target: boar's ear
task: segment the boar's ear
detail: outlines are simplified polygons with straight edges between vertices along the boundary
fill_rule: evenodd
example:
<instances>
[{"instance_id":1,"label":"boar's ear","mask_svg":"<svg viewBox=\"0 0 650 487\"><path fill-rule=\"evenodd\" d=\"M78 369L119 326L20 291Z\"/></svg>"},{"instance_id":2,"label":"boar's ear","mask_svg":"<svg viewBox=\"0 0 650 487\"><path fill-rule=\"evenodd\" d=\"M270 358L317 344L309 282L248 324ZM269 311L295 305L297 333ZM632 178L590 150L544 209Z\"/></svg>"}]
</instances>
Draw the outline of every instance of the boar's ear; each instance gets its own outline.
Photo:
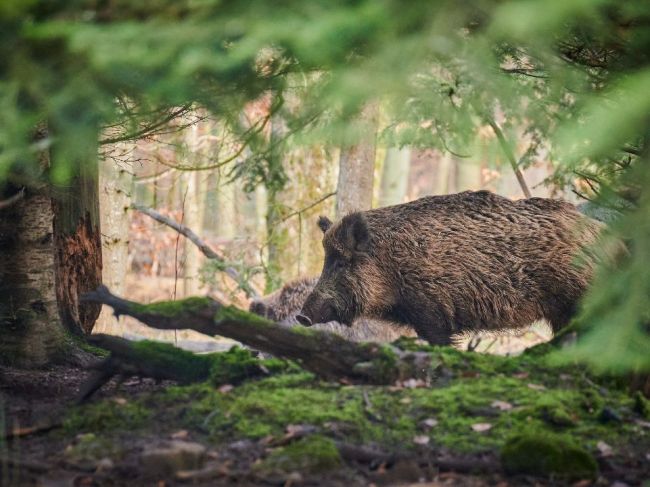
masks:
<instances>
[{"instance_id":1,"label":"boar's ear","mask_svg":"<svg viewBox=\"0 0 650 487\"><path fill-rule=\"evenodd\" d=\"M358 212L346 216L342 221L343 234L343 238L346 248L353 252L367 252L370 247L370 234L367 222L365 217L362 213Z\"/></svg>"},{"instance_id":2,"label":"boar's ear","mask_svg":"<svg viewBox=\"0 0 650 487\"><path fill-rule=\"evenodd\" d=\"M318 221L318 225L322 232L325 233L332 225L333 224L331 220L325 216L320 215Z\"/></svg>"}]
</instances>

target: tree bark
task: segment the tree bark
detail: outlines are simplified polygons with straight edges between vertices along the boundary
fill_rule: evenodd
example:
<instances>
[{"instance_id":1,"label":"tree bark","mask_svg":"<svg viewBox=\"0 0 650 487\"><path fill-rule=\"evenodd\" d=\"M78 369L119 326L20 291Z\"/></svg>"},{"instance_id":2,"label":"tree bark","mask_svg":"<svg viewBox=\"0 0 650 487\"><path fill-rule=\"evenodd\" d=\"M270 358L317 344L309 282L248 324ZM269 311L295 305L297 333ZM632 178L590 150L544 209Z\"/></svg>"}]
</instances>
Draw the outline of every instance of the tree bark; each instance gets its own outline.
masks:
<instances>
[{"instance_id":1,"label":"tree bark","mask_svg":"<svg viewBox=\"0 0 650 487\"><path fill-rule=\"evenodd\" d=\"M129 209L131 205L134 179L131 172L121 167L121 163L132 160L133 144L121 142L104 151L104 155L99 161L100 169L99 173L100 185L99 198L102 241L103 283L122 295L125 291L125 282L128 269ZM93 331L117 335L121 335L125 332L123 322L115 319L113 315L107 310L102 310Z\"/></svg>"},{"instance_id":2,"label":"tree bark","mask_svg":"<svg viewBox=\"0 0 650 487\"><path fill-rule=\"evenodd\" d=\"M66 333L89 333L101 308L95 304L79 304L79 294L96 287L101 281L101 246L98 216L96 146L92 145L93 149L87 161L79 165L79 174L64 185L45 185L25 190L25 196L0 211L0 332L2 336L0 343L0 361L22 367L38 367L57 361L78 361L84 358L75 352ZM39 155L40 165L44 172L50 168L51 150L43 150ZM44 124L37 130L36 139L46 139L48 130Z\"/></svg>"},{"instance_id":3,"label":"tree bark","mask_svg":"<svg viewBox=\"0 0 650 487\"><path fill-rule=\"evenodd\" d=\"M282 264L281 259L282 255L281 247L286 236L286 230L282 226L282 220L280 194L283 188L279 183L272 178L266 186L266 222L267 262L265 268L266 283L264 292L269 293L280 287L281 283L281 277L280 272ZM286 130L283 120L277 115L271 116L270 153L268 160L269 174L282 172L284 161L284 148L280 142Z\"/></svg>"},{"instance_id":4,"label":"tree bark","mask_svg":"<svg viewBox=\"0 0 650 487\"><path fill-rule=\"evenodd\" d=\"M456 165L456 179L457 191L474 190L472 191L480 190L482 186L481 181L481 168L478 162L466 159L458 159Z\"/></svg>"},{"instance_id":5,"label":"tree bark","mask_svg":"<svg viewBox=\"0 0 650 487\"><path fill-rule=\"evenodd\" d=\"M432 195L442 195L449 194L450 182L450 177L451 171L454 166L453 156L447 152L439 152L439 156L438 160L437 169L432 189Z\"/></svg>"},{"instance_id":6,"label":"tree bark","mask_svg":"<svg viewBox=\"0 0 650 487\"><path fill-rule=\"evenodd\" d=\"M376 138L378 122L378 108L376 104L368 104L360 116L360 125L362 125L362 139L353 145L342 148L340 154L336 209L337 218L340 218L351 212L369 210L372 206L376 145Z\"/></svg>"},{"instance_id":7,"label":"tree bark","mask_svg":"<svg viewBox=\"0 0 650 487\"><path fill-rule=\"evenodd\" d=\"M59 318L55 290L55 262L53 248L52 221L54 217L51 198L41 192L27 191L25 197L10 207L0 210L0 336L0 362L17 366L32 367L42 366L58 355L64 343L65 334Z\"/></svg>"},{"instance_id":8,"label":"tree bark","mask_svg":"<svg viewBox=\"0 0 650 487\"><path fill-rule=\"evenodd\" d=\"M97 154L95 149L91 159L77 164L77 172L64 187L57 187L54 202L54 233L56 290L58 307L62 323L66 329L75 334L81 335L90 333L100 312L101 307L95 304L78 302L80 295L100 285L102 277L102 253L99 215Z\"/></svg>"},{"instance_id":9,"label":"tree bark","mask_svg":"<svg viewBox=\"0 0 650 487\"><path fill-rule=\"evenodd\" d=\"M407 190L409 178L411 157L411 151L409 147L398 148L396 147L387 148L382 174L379 204L380 207L403 203Z\"/></svg>"}]
</instances>

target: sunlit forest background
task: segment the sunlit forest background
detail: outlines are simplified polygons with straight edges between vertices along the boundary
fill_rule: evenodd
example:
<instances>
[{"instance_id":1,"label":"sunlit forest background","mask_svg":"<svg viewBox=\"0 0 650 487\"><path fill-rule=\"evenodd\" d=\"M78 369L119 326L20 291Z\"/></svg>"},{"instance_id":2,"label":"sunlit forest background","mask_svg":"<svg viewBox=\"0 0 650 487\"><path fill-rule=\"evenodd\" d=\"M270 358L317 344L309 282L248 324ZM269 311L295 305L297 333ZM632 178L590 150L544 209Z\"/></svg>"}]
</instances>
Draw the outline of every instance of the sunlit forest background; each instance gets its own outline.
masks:
<instances>
[{"instance_id":1,"label":"sunlit forest background","mask_svg":"<svg viewBox=\"0 0 650 487\"><path fill-rule=\"evenodd\" d=\"M176 117L156 133L144 139L103 145L101 149L100 198L105 282L122 294L143 302L181 298L199 294L210 294L225 302L247 308L251 299L239 286L201 253L198 247L170 228L135 210L123 211L133 205L150 208L190 228L219 253L227 264L237 268L259 295L273 291L283 284L305 276L318 276L322 268L323 253L316 221L320 214L335 216L340 149L323 144L289 147L282 155L281 165L287 179L281 192L271 197L264 183L248 189L237 172L246 156L237 140L224 123L196 108ZM524 194L489 125L479 127L474 147L465 155L454 155L435 148L390 147L382 136L388 121L384 116L377 128L377 140L372 162L372 207L408 202L427 195L449 194L467 190L488 190L513 199L523 198ZM553 181L554 162L548 153L543 151L530 158L522 169L523 176L533 195L578 201L583 182L577 177L564 186ZM134 337L154 337L187 346L185 340L207 340L195 332L155 332L126 317L117 320L106 310L96 326L95 331ZM259 124L265 137L270 137L271 123L269 100L265 98L247 105L243 113L253 126ZM541 325L536 331L525 333L528 339L517 341L505 336L498 338L505 346L490 349L510 352L549 337ZM525 154L529 140L514 129L512 139L521 140L515 151ZM267 220L273 214L276 221Z\"/></svg>"}]
</instances>

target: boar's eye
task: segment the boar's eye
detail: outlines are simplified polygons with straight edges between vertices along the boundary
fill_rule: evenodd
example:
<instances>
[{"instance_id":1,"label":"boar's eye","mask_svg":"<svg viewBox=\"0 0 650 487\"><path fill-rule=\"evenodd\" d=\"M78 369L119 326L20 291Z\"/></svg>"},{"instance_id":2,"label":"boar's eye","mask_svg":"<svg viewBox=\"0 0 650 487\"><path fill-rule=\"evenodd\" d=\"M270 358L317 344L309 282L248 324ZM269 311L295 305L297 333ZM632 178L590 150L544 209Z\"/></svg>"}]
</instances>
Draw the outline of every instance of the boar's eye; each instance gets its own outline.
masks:
<instances>
[{"instance_id":1,"label":"boar's eye","mask_svg":"<svg viewBox=\"0 0 650 487\"><path fill-rule=\"evenodd\" d=\"M347 263L346 259L342 256L336 252L332 252L327 254L325 261L325 267L333 271L339 270L344 267Z\"/></svg>"}]
</instances>

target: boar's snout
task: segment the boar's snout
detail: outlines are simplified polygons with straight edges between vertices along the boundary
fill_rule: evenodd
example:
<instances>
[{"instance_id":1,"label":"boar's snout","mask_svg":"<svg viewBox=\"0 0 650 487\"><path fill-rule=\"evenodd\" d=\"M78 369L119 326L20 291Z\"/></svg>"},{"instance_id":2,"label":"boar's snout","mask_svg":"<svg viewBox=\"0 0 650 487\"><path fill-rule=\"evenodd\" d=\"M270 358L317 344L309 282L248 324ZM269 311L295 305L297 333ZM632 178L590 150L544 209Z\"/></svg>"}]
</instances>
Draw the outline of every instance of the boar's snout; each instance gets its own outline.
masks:
<instances>
[{"instance_id":1,"label":"boar's snout","mask_svg":"<svg viewBox=\"0 0 650 487\"><path fill-rule=\"evenodd\" d=\"M305 326L311 326L318 323L326 323L332 321L339 321L340 319L333 304L326 300L315 297L309 297L297 317L298 322Z\"/></svg>"},{"instance_id":2,"label":"boar's snout","mask_svg":"<svg viewBox=\"0 0 650 487\"><path fill-rule=\"evenodd\" d=\"M302 325L308 327L312 326L313 324L310 318L304 315L300 314L299 313L296 317L297 321Z\"/></svg>"}]
</instances>

